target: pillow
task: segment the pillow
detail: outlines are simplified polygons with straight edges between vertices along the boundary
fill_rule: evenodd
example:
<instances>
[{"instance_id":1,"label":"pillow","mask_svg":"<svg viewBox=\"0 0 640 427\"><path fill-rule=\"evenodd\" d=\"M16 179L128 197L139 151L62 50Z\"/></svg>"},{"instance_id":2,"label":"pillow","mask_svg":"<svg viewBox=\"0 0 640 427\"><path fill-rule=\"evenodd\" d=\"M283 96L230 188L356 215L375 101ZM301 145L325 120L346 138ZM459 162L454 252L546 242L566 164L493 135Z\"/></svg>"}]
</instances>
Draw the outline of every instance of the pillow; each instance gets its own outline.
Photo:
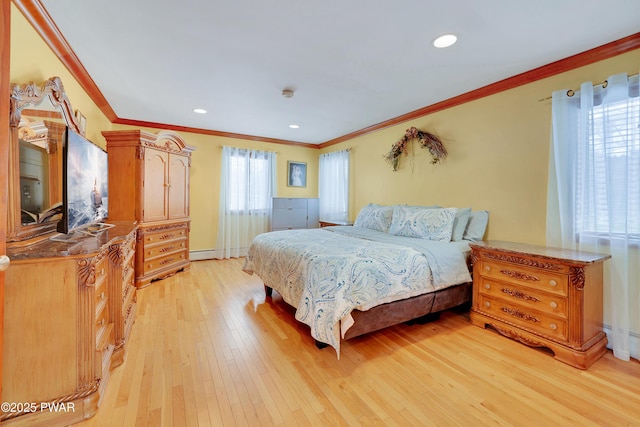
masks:
<instances>
[{"instance_id":1,"label":"pillow","mask_svg":"<svg viewBox=\"0 0 640 427\"><path fill-rule=\"evenodd\" d=\"M488 220L489 212L485 210L479 211L471 211L468 222L463 237L464 240L475 241L479 241L483 240L486 229L488 224Z\"/></svg>"},{"instance_id":2,"label":"pillow","mask_svg":"<svg viewBox=\"0 0 640 427\"><path fill-rule=\"evenodd\" d=\"M451 241L458 241L462 240L470 218L471 208L458 208L455 216Z\"/></svg>"},{"instance_id":3,"label":"pillow","mask_svg":"<svg viewBox=\"0 0 640 427\"><path fill-rule=\"evenodd\" d=\"M391 223L394 210L392 206L384 206L373 204L369 204L361 209L354 223L354 226L371 229L384 232L388 232Z\"/></svg>"},{"instance_id":4,"label":"pillow","mask_svg":"<svg viewBox=\"0 0 640 427\"><path fill-rule=\"evenodd\" d=\"M433 208L400 206L395 206L389 233L400 236L421 238L430 240L451 241L456 210L455 208Z\"/></svg>"}]
</instances>

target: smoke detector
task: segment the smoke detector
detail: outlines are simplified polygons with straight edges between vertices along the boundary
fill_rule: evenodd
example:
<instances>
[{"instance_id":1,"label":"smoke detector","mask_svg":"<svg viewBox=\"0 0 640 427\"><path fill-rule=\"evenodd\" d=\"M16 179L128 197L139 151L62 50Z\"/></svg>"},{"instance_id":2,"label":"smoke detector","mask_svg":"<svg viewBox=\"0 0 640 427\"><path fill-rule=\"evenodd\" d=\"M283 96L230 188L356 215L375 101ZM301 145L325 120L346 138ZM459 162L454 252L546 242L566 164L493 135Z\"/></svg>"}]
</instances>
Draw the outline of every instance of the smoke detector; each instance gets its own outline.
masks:
<instances>
[{"instance_id":1,"label":"smoke detector","mask_svg":"<svg viewBox=\"0 0 640 427\"><path fill-rule=\"evenodd\" d=\"M294 92L292 89L286 88L282 90L282 96L286 98L292 98L294 94Z\"/></svg>"}]
</instances>

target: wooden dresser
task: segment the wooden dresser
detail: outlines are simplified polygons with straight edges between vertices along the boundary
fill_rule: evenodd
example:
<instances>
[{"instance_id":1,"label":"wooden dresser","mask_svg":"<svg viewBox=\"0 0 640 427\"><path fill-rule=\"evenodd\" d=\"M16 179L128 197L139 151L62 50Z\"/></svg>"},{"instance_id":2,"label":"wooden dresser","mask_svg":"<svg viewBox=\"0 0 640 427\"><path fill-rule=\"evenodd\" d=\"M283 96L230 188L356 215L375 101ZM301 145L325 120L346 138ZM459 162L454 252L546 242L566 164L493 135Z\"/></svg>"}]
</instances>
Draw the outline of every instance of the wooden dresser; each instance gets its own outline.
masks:
<instances>
[{"instance_id":1,"label":"wooden dresser","mask_svg":"<svg viewBox=\"0 0 640 427\"><path fill-rule=\"evenodd\" d=\"M194 147L187 146L182 138L176 133L167 131L153 134L139 130L102 131L107 141L107 149L109 165L109 220L127 220L138 221L139 227L135 266L135 285L139 288L149 285L152 280L161 279L189 267L189 241L190 219L189 189L191 156Z\"/></svg>"},{"instance_id":2,"label":"wooden dresser","mask_svg":"<svg viewBox=\"0 0 640 427\"><path fill-rule=\"evenodd\" d=\"M471 244L473 268L473 299L470 317L473 324L482 327L490 326L506 337L513 338L531 347L545 347L553 351L556 359L581 369L585 369L606 352L607 337L602 330L603 296L603 263L611 256L508 242L489 241Z\"/></svg>"},{"instance_id":3,"label":"wooden dresser","mask_svg":"<svg viewBox=\"0 0 640 427\"><path fill-rule=\"evenodd\" d=\"M136 225L132 223L117 223L115 227L99 232L96 237L82 236L77 241L61 242L44 238L33 244L9 247L8 251L11 261L5 277L3 356L2 398L4 402L21 403L14 407L3 407L0 417L1 425L67 425L81 421L95 414L107 386L111 368L122 362L126 344L134 319L136 295L132 283L132 261L135 248Z\"/></svg>"}]
</instances>

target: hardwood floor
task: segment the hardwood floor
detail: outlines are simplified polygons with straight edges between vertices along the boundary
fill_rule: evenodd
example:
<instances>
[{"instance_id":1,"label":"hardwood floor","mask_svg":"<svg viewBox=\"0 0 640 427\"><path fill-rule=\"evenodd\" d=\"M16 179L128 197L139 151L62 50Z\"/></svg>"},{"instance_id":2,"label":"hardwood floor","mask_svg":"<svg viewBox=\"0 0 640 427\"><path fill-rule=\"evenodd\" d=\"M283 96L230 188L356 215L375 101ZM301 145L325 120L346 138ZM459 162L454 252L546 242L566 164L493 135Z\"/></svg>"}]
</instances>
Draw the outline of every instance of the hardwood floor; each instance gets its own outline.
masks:
<instances>
[{"instance_id":1,"label":"hardwood floor","mask_svg":"<svg viewBox=\"0 0 640 427\"><path fill-rule=\"evenodd\" d=\"M275 292L272 300L265 300L261 279L241 272L243 259L193 262L190 269L138 291L138 312L125 363L113 371L99 412L80 426L256 426L265 425L374 426L471 426L485 425L522 426L617 426L640 425L640 363L615 360L610 352L584 372L557 361L549 355L470 324L467 313L446 312L438 321L422 325L402 325L343 342L340 360L332 348L317 349L307 327L294 320L294 313Z\"/></svg>"}]
</instances>

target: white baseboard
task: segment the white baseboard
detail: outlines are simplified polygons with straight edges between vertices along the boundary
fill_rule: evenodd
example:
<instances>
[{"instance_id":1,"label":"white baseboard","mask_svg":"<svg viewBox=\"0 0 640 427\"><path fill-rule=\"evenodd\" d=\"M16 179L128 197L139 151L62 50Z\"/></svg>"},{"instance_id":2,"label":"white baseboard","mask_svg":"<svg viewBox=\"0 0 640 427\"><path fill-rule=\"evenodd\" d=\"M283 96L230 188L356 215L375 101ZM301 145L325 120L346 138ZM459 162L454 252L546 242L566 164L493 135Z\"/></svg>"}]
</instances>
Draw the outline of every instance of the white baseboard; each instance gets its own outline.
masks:
<instances>
[{"instance_id":1,"label":"white baseboard","mask_svg":"<svg viewBox=\"0 0 640 427\"><path fill-rule=\"evenodd\" d=\"M189 257L191 261L207 260L212 259L219 259L221 254L219 254L217 250L198 250L189 252Z\"/></svg>"},{"instance_id":2,"label":"white baseboard","mask_svg":"<svg viewBox=\"0 0 640 427\"><path fill-rule=\"evenodd\" d=\"M225 253L223 250L215 249L211 249L209 250L195 250L189 252L189 259L192 261L206 260L215 259L225 259ZM248 248L243 248L239 250L240 254L240 257L244 257L247 252Z\"/></svg>"}]
</instances>

